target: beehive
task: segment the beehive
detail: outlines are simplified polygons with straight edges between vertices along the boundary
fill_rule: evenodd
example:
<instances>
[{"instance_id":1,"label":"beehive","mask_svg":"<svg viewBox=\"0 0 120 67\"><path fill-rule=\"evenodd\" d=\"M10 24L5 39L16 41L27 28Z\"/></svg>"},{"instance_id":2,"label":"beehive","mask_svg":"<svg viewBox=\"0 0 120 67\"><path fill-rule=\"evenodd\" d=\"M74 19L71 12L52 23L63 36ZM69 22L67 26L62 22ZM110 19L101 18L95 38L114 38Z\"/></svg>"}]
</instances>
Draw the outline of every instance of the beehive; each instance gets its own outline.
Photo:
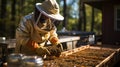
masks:
<instances>
[{"instance_id":1,"label":"beehive","mask_svg":"<svg viewBox=\"0 0 120 67\"><path fill-rule=\"evenodd\" d=\"M119 49L103 48L96 48L92 47L92 49L88 44L87 46L83 46L78 48L63 52L61 56L58 58L54 58L49 60L45 60L44 63L44 67L110 67L114 65L118 60L119 57L118 57L120 53L120 50Z\"/></svg>"}]
</instances>

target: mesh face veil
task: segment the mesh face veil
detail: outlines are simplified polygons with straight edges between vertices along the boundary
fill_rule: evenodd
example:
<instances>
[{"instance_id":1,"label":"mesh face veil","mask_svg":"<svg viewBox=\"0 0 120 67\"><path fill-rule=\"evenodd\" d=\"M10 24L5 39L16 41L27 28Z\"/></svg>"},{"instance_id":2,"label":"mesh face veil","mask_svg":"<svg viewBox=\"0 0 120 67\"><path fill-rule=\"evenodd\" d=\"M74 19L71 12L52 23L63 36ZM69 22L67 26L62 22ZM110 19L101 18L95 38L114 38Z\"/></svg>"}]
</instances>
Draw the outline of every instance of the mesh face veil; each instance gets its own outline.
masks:
<instances>
[{"instance_id":1,"label":"mesh face veil","mask_svg":"<svg viewBox=\"0 0 120 67\"><path fill-rule=\"evenodd\" d=\"M36 22L35 24L37 25L42 14L41 12L40 12Z\"/></svg>"}]
</instances>

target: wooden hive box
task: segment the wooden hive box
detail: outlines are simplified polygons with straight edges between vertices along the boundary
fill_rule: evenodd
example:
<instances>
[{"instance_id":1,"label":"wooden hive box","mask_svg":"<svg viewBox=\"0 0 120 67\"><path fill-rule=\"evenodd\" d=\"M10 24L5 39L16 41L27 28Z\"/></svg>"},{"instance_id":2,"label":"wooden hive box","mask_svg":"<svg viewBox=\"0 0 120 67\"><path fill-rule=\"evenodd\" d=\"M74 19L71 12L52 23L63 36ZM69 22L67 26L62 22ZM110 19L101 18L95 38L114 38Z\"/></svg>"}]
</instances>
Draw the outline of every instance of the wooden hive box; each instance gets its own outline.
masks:
<instances>
[{"instance_id":1,"label":"wooden hive box","mask_svg":"<svg viewBox=\"0 0 120 67\"><path fill-rule=\"evenodd\" d=\"M47 66L52 67L111 67L116 63L117 63L118 60L119 62L120 50L120 49L103 48L97 47L99 48L92 47L88 45L84 46L81 46L81 47L70 50L63 52L62 53L60 57L59 58L53 57L55 58L49 59L44 61L44 67L49 67Z\"/></svg>"}]
</instances>

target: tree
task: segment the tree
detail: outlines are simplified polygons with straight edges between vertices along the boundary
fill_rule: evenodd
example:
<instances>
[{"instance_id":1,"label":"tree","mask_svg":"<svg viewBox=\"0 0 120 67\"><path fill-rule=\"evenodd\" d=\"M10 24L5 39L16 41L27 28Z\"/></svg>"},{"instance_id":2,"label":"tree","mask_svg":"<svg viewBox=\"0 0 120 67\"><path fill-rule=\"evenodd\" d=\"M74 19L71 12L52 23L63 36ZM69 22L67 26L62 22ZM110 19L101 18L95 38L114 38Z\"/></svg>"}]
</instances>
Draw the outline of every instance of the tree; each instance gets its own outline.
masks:
<instances>
[{"instance_id":1,"label":"tree","mask_svg":"<svg viewBox=\"0 0 120 67\"><path fill-rule=\"evenodd\" d=\"M81 0L79 0L79 26L78 27L80 31L86 31L86 15L85 11L86 11L85 7L85 3L84 5L82 1L81 3Z\"/></svg>"},{"instance_id":2,"label":"tree","mask_svg":"<svg viewBox=\"0 0 120 67\"><path fill-rule=\"evenodd\" d=\"M94 27L94 7L92 7L92 16L91 27L91 31L93 31Z\"/></svg>"},{"instance_id":3,"label":"tree","mask_svg":"<svg viewBox=\"0 0 120 67\"><path fill-rule=\"evenodd\" d=\"M82 10L83 3L82 5L81 0L79 0L79 13L78 26L78 30L82 30L82 16L83 18L82 14L83 10L82 12L83 8Z\"/></svg>"},{"instance_id":4,"label":"tree","mask_svg":"<svg viewBox=\"0 0 120 67\"><path fill-rule=\"evenodd\" d=\"M79 1L77 0L70 0L72 1L67 0L63 0L60 2L63 2L59 5L63 5L60 7L64 9L62 9L63 13L64 19L62 27L64 27L68 30L77 30L77 25L76 27L78 20L77 22L78 19L77 14L78 16L77 12L78 14L78 10L74 10L77 9L77 6L73 6L77 4L76 3Z\"/></svg>"},{"instance_id":5,"label":"tree","mask_svg":"<svg viewBox=\"0 0 120 67\"><path fill-rule=\"evenodd\" d=\"M63 27L67 28L66 27L67 23L67 7L66 0L62 0L64 1L63 9L64 8L63 12L64 16Z\"/></svg>"},{"instance_id":6,"label":"tree","mask_svg":"<svg viewBox=\"0 0 120 67\"><path fill-rule=\"evenodd\" d=\"M14 21L17 19L15 18L16 12L16 0L13 0L11 6L12 7L11 12L11 16L12 14L11 20Z\"/></svg>"},{"instance_id":7,"label":"tree","mask_svg":"<svg viewBox=\"0 0 120 67\"><path fill-rule=\"evenodd\" d=\"M1 11L0 15L0 19L3 19L1 20L0 21L0 36L5 36L6 28L5 24L6 20L5 22L6 14L6 10L7 0L1 0L1 9L0 13Z\"/></svg>"}]
</instances>

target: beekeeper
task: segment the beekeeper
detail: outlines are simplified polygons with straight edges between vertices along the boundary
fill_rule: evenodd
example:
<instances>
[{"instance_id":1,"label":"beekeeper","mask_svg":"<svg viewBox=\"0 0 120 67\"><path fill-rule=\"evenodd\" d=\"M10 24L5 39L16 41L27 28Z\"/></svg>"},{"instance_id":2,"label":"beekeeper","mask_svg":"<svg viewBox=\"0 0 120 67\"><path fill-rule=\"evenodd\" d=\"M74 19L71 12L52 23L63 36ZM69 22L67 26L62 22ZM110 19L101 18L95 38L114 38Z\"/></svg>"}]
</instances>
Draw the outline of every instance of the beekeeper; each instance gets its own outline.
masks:
<instances>
[{"instance_id":1,"label":"beekeeper","mask_svg":"<svg viewBox=\"0 0 120 67\"><path fill-rule=\"evenodd\" d=\"M62 44L59 41L58 36L56 32L56 25L55 27L54 23L56 20L61 21L65 18L61 15L60 16L59 10L59 6L57 2L55 1L57 0L46 0L42 3L36 3L35 6L35 10L34 12L30 14L25 16L21 21L17 29L16 30L16 46L15 51L18 53L22 53L28 55L37 55L42 56L47 55L54 56L58 56L60 55L62 50L63 50ZM53 46L45 46L48 41L50 41L52 45Z\"/></svg>"}]
</instances>

